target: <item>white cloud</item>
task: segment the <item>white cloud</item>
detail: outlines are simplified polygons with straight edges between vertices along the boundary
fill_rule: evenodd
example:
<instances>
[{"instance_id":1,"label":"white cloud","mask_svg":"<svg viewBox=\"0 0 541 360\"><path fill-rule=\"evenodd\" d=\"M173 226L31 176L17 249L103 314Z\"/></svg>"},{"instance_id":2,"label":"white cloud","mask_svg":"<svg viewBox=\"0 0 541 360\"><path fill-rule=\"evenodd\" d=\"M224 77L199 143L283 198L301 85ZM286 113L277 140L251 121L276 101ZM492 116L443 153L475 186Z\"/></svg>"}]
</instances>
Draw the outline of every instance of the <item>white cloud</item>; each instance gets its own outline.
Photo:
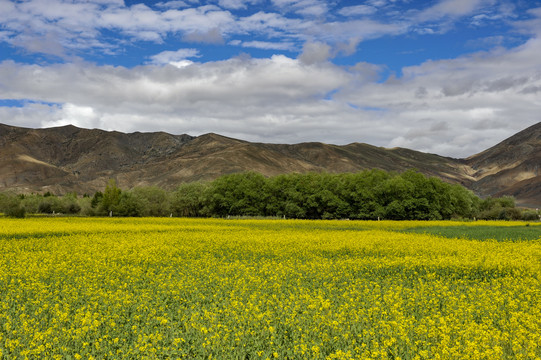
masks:
<instances>
[{"instance_id":1,"label":"white cloud","mask_svg":"<svg viewBox=\"0 0 541 360\"><path fill-rule=\"evenodd\" d=\"M319 42L308 42L304 45L302 53L299 55L299 59L302 63L310 65L327 61L332 57L331 51L331 47L327 44Z\"/></svg>"},{"instance_id":2,"label":"white cloud","mask_svg":"<svg viewBox=\"0 0 541 360\"><path fill-rule=\"evenodd\" d=\"M200 57L198 49L188 48L184 48L176 51L164 51L158 54L154 55L150 57L151 63L159 65L166 64L170 64L178 67L182 67L192 63L191 61L187 61L188 58Z\"/></svg>"},{"instance_id":3,"label":"white cloud","mask_svg":"<svg viewBox=\"0 0 541 360\"><path fill-rule=\"evenodd\" d=\"M222 7L229 9L246 9L248 5L253 5L258 3L262 1L260 0L218 0L218 4Z\"/></svg>"},{"instance_id":4,"label":"white cloud","mask_svg":"<svg viewBox=\"0 0 541 360\"><path fill-rule=\"evenodd\" d=\"M53 119L46 119L41 121L42 126L47 127L54 127L68 125L73 125L84 128L92 128L99 120L99 115L95 113L94 108L87 106L79 106L69 103L65 103L52 115ZM53 118L57 117L57 119Z\"/></svg>"},{"instance_id":5,"label":"white cloud","mask_svg":"<svg viewBox=\"0 0 541 360\"><path fill-rule=\"evenodd\" d=\"M65 104L72 104L79 109L92 108L94 114L100 114L100 118L91 118L95 123L92 127L101 127L103 119L128 118L132 115L145 120L143 125L147 130L159 128L172 129L171 123L176 123L175 132L195 127L200 131L231 130L236 121L241 121L235 127L237 131L246 127L244 120L256 119L256 123L271 117L286 122L291 118L318 117L330 112L325 102L319 104L324 95L347 82L347 74L334 67L306 66L293 59L275 55L270 59L233 59L222 62L199 64L180 69L169 67L140 67L132 69L93 66L88 64L45 67L16 64L12 62L5 62L0 65L1 88L11 83L9 91L0 91L0 97L16 99L26 97ZM43 122L43 126L69 117L56 114ZM128 121L119 130L130 131L134 129ZM308 113L321 108L321 115ZM218 129L212 126L217 120L221 124ZM86 116L81 120L87 123L90 117ZM16 84L10 81L18 78Z\"/></svg>"},{"instance_id":6,"label":"white cloud","mask_svg":"<svg viewBox=\"0 0 541 360\"><path fill-rule=\"evenodd\" d=\"M333 17L327 14L329 4L315 0L274 0L273 5L280 9L280 13L258 12L241 18L230 12L254 1L218 0L212 2L230 10L189 0L157 4L152 7L141 5L125 6L123 1L97 1L31 0L13 3L0 0L0 40L30 51L65 57L83 50L116 51L124 42L145 41L159 42L170 37L194 42L227 43L237 46L277 50L302 51L296 60L281 55L259 60L244 56L223 61L194 63L189 60L201 55L195 47L163 52L148 57L146 65L129 68L91 64L80 61L54 65L26 65L8 61L0 62L0 99L31 99L21 108L0 107L0 117L14 125L45 126L73 123L79 126L130 131L164 130L169 132L199 134L211 131L248 140L278 142L319 141L341 143L360 141L382 146L401 146L453 156L471 155L538 121L541 104L541 70L539 63L541 40L536 37L513 49L497 47L490 51L448 60L431 61L402 69L403 76L380 83L385 66L365 63L349 67L337 66L328 61L339 54L347 55L355 52L361 40L403 34L412 31L439 31L455 18L468 17L479 23L505 15L508 20L512 18L512 8L489 12L480 11L490 0L442 0L422 11L391 14L385 21L367 17L362 19ZM516 29L531 36L541 35L541 9L529 11L531 18L513 22ZM124 34L117 43L105 41L101 33L105 29ZM373 0L364 3L378 9L393 7L396 1ZM478 46L498 45L507 40L495 36L479 40ZM347 10L361 14L376 10L355 6ZM304 19L291 13L304 14ZM154 66L168 63L175 66Z\"/></svg>"},{"instance_id":7,"label":"white cloud","mask_svg":"<svg viewBox=\"0 0 541 360\"><path fill-rule=\"evenodd\" d=\"M392 78L382 84L372 83L342 92L335 97L339 100L350 103L359 108L370 107L386 109L382 117L399 126L401 134L396 134L389 145L408 147L436 153L458 156L468 156L486 148L522 129L539 121L535 110L541 103L534 93L527 91L541 85L541 69L533 58L541 49L540 40L532 40L524 45L508 51L499 49L451 60L429 61L421 65L402 69L404 76L399 79ZM434 122L447 124L447 128L444 132L428 131Z\"/></svg>"},{"instance_id":8,"label":"white cloud","mask_svg":"<svg viewBox=\"0 0 541 360\"><path fill-rule=\"evenodd\" d=\"M370 15L378 11L377 10L374 6L364 5L356 5L354 6L349 6L341 8L338 12L338 14L345 16L353 16L366 15Z\"/></svg>"},{"instance_id":9,"label":"white cloud","mask_svg":"<svg viewBox=\"0 0 541 360\"><path fill-rule=\"evenodd\" d=\"M534 35L538 37L541 36L541 7L537 8L531 9L527 12L531 15L531 18L526 20L515 21L513 24L518 30L526 34L530 35Z\"/></svg>"},{"instance_id":10,"label":"white cloud","mask_svg":"<svg viewBox=\"0 0 541 360\"><path fill-rule=\"evenodd\" d=\"M296 12L298 14L305 15L303 16L308 16L319 17L325 15L328 11L327 5L324 3L320 3L304 7L304 6L298 8Z\"/></svg>"},{"instance_id":11,"label":"white cloud","mask_svg":"<svg viewBox=\"0 0 541 360\"><path fill-rule=\"evenodd\" d=\"M155 6L159 8L170 9L175 9L184 8L189 6L189 4L184 1L179 0L176 0L172 1L168 1L156 3Z\"/></svg>"},{"instance_id":12,"label":"white cloud","mask_svg":"<svg viewBox=\"0 0 541 360\"><path fill-rule=\"evenodd\" d=\"M485 37L476 39L468 40L465 45L468 47L474 48L485 47L493 47L502 45L506 41L506 37L502 36L487 36L489 37Z\"/></svg>"},{"instance_id":13,"label":"white cloud","mask_svg":"<svg viewBox=\"0 0 541 360\"><path fill-rule=\"evenodd\" d=\"M366 2L368 3L372 6L377 7L381 7L387 4L387 1L385 0L370 0Z\"/></svg>"},{"instance_id":14,"label":"white cloud","mask_svg":"<svg viewBox=\"0 0 541 360\"><path fill-rule=\"evenodd\" d=\"M438 3L418 13L416 18L421 21L428 21L437 20L446 17L454 17L467 15L471 13L489 0L440 0Z\"/></svg>"},{"instance_id":15,"label":"white cloud","mask_svg":"<svg viewBox=\"0 0 541 360\"><path fill-rule=\"evenodd\" d=\"M234 40L229 43L235 46L239 46L247 48L255 48L267 50L281 50L285 51L287 50L291 51L295 49L295 44L292 42L278 42L256 41L246 41Z\"/></svg>"},{"instance_id":16,"label":"white cloud","mask_svg":"<svg viewBox=\"0 0 541 360\"><path fill-rule=\"evenodd\" d=\"M2 40L31 52L40 52L60 56L67 50L72 51L90 49L111 49L123 45L125 40L121 37L111 38L102 35L102 30L111 30L126 36L128 40L162 42L168 35L181 33L193 41L215 43L221 41L221 34L217 29L235 29L235 19L229 11L225 11L216 6L210 5L179 9L182 4L176 1L175 7L168 7L161 3L157 4L156 8L165 10L159 11L143 4L125 6L123 1L100 1L76 2L65 0L29 0L24 2L13 3L4 1L0 2L0 22L3 28Z\"/></svg>"},{"instance_id":17,"label":"white cloud","mask_svg":"<svg viewBox=\"0 0 541 360\"><path fill-rule=\"evenodd\" d=\"M196 31L186 34L183 38L184 41L191 42L200 43L219 44L224 44L224 39L219 29L217 28L212 28L205 32Z\"/></svg>"},{"instance_id":18,"label":"white cloud","mask_svg":"<svg viewBox=\"0 0 541 360\"><path fill-rule=\"evenodd\" d=\"M293 18L288 18L276 13L271 13L260 11L249 16L239 18L236 24L240 33L249 33L264 34L270 37L283 37L304 38L303 33L314 27L314 24L310 21Z\"/></svg>"},{"instance_id":19,"label":"white cloud","mask_svg":"<svg viewBox=\"0 0 541 360\"><path fill-rule=\"evenodd\" d=\"M144 4L125 5L123 1L91 1L79 2L67 0L28 0L24 2L0 2L0 22L3 26L0 39L32 53L44 53L62 57L72 57L90 50L99 53L121 53L124 46L130 46L136 41L162 43L172 37L179 38L186 42L196 43L225 44L228 39L237 35L254 37L253 44L276 43L297 45L297 50L305 42L325 42L333 47L351 43L351 39L364 40L405 33L409 31L434 31L430 24L425 26L424 22L437 20L443 17L467 15L488 0L444 0L429 8L412 15L398 13L388 17L386 21L369 18L378 9L392 7L394 3L380 0L343 8L337 12L348 17L345 21L327 20L329 3L319 0L272 0L272 4L280 11L273 13L260 11L247 16L238 16L231 12L260 2L262 0L216 0L224 9L216 5L206 5L194 0L160 2L151 7ZM497 14L476 14L480 16L498 16L506 11L502 10ZM107 36L107 31L112 31L122 36ZM448 23L444 22L437 31ZM522 27L530 26L523 22Z\"/></svg>"},{"instance_id":20,"label":"white cloud","mask_svg":"<svg viewBox=\"0 0 541 360\"><path fill-rule=\"evenodd\" d=\"M219 2L218 2L221 7L223 7L231 9L241 9L246 8L246 6L243 0L219 0Z\"/></svg>"},{"instance_id":21,"label":"white cloud","mask_svg":"<svg viewBox=\"0 0 541 360\"><path fill-rule=\"evenodd\" d=\"M0 106L0 117L3 123L11 124L16 126L31 127L41 127L43 119L46 119L46 121L56 119L56 114L58 114L61 106L55 104L51 105L30 102L21 107L6 107Z\"/></svg>"},{"instance_id":22,"label":"white cloud","mask_svg":"<svg viewBox=\"0 0 541 360\"><path fill-rule=\"evenodd\" d=\"M444 155L463 157L477 153L520 130L539 121L538 114L541 103L537 89L541 89L541 71L536 56L541 50L541 40L534 39L512 50L498 49L450 60L431 61L403 69L403 77L389 79L382 83L376 82L383 67L365 63L345 69L324 60L331 55L331 49L325 43L308 43L300 60L277 55L265 60L242 57L216 62L197 63L181 68L172 67L140 66L132 69L86 64L72 64L45 66L18 64L10 61L0 62L0 98L23 99L59 104L47 106L31 103L20 109L1 109L0 113L14 125L43 126L70 122L81 126L130 131L165 131L197 135L211 131L252 141L281 142L321 141L335 143L364 142L382 146L401 146ZM178 52L158 54L163 62L197 54L193 50L182 49Z\"/></svg>"},{"instance_id":23,"label":"white cloud","mask_svg":"<svg viewBox=\"0 0 541 360\"><path fill-rule=\"evenodd\" d=\"M328 7L327 2L319 0L272 0L273 4L284 12L294 12L305 16L314 17L318 17L324 15L328 12Z\"/></svg>"},{"instance_id":24,"label":"white cloud","mask_svg":"<svg viewBox=\"0 0 541 360\"><path fill-rule=\"evenodd\" d=\"M327 43L332 46L349 43L353 39L367 40L389 35L403 34L412 31L423 32L443 32L450 28L449 18L457 18L471 15L473 23L513 16L514 7L502 3L496 10L475 12L494 0L442 0L421 11L399 12L396 5L399 1L374 0L340 9L338 13L348 17L342 22L328 13L331 3L320 0L272 0L271 3L278 13L260 11L247 16L238 15L234 12L262 2L262 0L213 0L214 5L194 0L159 2L151 6L139 3L127 7L122 0L84 1L60 0L28 0L23 2L0 1L0 22L2 26L0 40L33 53L43 53L69 58L91 50L98 54L109 53L121 53L124 46L132 46L135 41L162 43L172 37L195 43L224 44L236 35L253 37L252 42L269 43L297 43L297 50L306 41ZM382 18L371 17L378 9L387 11ZM519 25L524 29L534 26L531 22L524 21ZM107 35L108 30L121 35L113 37Z\"/></svg>"},{"instance_id":25,"label":"white cloud","mask_svg":"<svg viewBox=\"0 0 541 360\"><path fill-rule=\"evenodd\" d=\"M361 41L361 38L357 38L353 37L346 42L339 42L335 44L334 49L335 55L341 53L345 55L350 55L354 54L357 50L357 47Z\"/></svg>"}]
</instances>

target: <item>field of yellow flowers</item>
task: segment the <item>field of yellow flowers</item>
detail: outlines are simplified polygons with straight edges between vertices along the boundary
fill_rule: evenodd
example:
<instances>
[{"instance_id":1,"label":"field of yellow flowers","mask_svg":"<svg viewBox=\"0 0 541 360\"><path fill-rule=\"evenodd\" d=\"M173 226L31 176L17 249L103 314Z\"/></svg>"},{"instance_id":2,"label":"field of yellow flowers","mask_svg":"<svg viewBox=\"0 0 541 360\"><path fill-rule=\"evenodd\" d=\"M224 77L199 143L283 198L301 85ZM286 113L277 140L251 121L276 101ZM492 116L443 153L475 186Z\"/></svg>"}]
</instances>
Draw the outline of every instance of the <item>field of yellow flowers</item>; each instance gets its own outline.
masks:
<instances>
[{"instance_id":1,"label":"field of yellow flowers","mask_svg":"<svg viewBox=\"0 0 541 360\"><path fill-rule=\"evenodd\" d=\"M504 240L454 238L403 231L414 227L489 226L481 222L462 224L447 222L384 222L265 220L230 220L155 218L129 219L104 218L30 218L26 219L0 219L0 359L362 359L541 359L541 238ZM497 225L523 227L527 224L506 222ZM539 224L532 224L531 229L541 231Z\"/></svg>"}]
</instances>

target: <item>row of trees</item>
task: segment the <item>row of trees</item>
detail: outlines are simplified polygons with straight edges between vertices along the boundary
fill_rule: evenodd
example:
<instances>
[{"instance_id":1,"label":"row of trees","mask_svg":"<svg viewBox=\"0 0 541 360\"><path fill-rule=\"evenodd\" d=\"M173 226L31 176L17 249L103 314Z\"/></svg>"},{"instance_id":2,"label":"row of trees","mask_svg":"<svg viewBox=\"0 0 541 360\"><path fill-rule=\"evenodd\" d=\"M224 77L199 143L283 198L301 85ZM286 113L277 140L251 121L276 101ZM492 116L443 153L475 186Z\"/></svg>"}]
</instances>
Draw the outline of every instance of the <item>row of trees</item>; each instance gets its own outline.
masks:
<instances>
[{"instance_id":1,"label":"row of trees","mask_svg":"<svg viewBox=\"0 0 541 360\"><path fill-rule=\"evenodd\" d=\"M408 171L401 174L391 173L380 170L370 170L357 173L339 174L317 173L281 175L269 178L254 172L226 175L208 183L198 182L182 184L174 191L166 191L157 187L140 187L125 191L118 188L114 180L110 180L103 192L98 192L91 196L78 197L75 193L58 197L50 194L16 195L0 194L0 210L10 216L22 216L26 213L65 214L79 214L89 216L169 216L202 217L253 216L311 219L382 219L405 220L435 220L457 218L504 219L519 219L536 220L538 215L534 212L524 212L517 209L511 197L481 199L461 186L446 183L437 178L425 176L415 171Z\"/></svg>"}]
</instances>

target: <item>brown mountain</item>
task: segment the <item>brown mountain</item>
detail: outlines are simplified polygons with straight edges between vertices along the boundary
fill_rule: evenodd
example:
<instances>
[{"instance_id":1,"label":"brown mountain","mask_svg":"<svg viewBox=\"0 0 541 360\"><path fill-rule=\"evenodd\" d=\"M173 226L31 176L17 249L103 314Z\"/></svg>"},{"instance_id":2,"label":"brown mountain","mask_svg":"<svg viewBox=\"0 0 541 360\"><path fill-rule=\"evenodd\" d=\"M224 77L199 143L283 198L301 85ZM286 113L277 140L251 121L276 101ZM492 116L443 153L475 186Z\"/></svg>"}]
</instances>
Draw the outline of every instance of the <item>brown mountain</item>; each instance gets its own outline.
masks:
<instances>
[{"instance_id":1,"label":"brown mountain","mask_svg":"<svg viewBox=\"0 0 541 360\"><path fill-rule=\"evenodd\" d=\"M540 123L483 152L467 159L456 159L400 148L389 149L358 143L341 146L312 142L293 145L254 143L211 134L196 137L163 133L124 133L82 129L72 126L44 129L32 129L0 125L0 190L11 190L19 192L51 192L60 194L70 191L91 193L103 189L109 178L115 178L122 189L151 184L173 190L179 183L200 180L211 180L221 175L250 170L269 176L293 172L325 171L330 172L351 172L374 168L390 171L403 171L412 167L430 176L436 176L453 183L460 183L483 196L510 194L516 196L520 203L532 206L541 205L540 187L541 183L537 168L540 163L541 127Z\"/></svg>"},{"instance_id":2,"label":"brown mountain","mask_svg":"<svg viewBox=\"0 0 541 360\"><path fill-rule=\"evenodd\" d=\"M472 175L476 180L471 187L475 192L483 196L492 195L496 196L511 195L515 197L518 203L528 206L537 207L541 205L541 151L541 122L522 131L487 150L464 160L473 171Z\"/></svg>"}]
</instances>

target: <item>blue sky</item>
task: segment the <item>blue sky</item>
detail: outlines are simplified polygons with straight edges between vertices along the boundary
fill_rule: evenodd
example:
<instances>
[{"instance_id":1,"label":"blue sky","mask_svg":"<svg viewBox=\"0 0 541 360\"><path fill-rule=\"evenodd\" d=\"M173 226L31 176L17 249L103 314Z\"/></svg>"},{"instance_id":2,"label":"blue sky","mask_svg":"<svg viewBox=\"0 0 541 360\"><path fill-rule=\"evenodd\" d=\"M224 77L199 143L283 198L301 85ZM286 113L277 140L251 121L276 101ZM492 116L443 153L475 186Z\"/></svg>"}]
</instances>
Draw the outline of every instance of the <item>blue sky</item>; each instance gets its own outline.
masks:
<instances>
[{"instance_id":1,"label":"blue sky","mask_svg":"<svg viewBox=\"0 0 541 360\"><path fill-rule=\"evenodd\" d=\"M252 141L287 143L318 141L339 144L363 142L386 147L397 146L462 158L486 149L514 133L541 120L541 1L471 0L378 0L356 1L287 0L141 1L103 0L0 0L0 123L37 128L71 124L81 127L125 131L162 131L195 135L212 132Z\"/></svg>"}]
</instances>

